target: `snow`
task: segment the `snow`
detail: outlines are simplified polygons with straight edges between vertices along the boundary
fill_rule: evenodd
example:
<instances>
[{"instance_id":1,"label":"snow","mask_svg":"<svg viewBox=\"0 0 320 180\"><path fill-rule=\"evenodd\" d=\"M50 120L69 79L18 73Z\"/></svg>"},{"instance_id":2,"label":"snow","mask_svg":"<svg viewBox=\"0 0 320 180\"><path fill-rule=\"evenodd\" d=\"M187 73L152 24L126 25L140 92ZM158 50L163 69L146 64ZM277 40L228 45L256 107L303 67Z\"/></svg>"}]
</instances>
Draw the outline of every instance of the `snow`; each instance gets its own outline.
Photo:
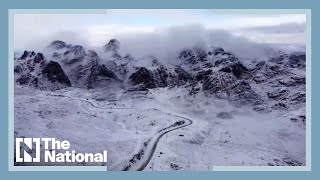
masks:
<instances>
[{"instance_id":1,"label":"snow","mask_svg":"<svg viewBox=\"0 0 320 180\"><path fill-rule=\"evenodd\" d=\"M158 131L186 118L192 120L192 124L169 132L161 137L150 161L144 170L210 170L215 166L253 166L290 165L289 161L301 165L305 165L306 150L305 143L305 128L296 123L291 122L289 116L302 113L291 111L286 113L275 111L268 113L258 113L247 107L236 108L225 100L205 97L200 91L195 97L191 97L184 88L159 88L151 90L147 93L141 92L126 92L120 89L104 90L88 90L77 88L68 88L55 91L41 91L15 85L15 137L52 137L58 140L68 140L71 144L71 148L81 152L97 153L108 149L108 163L99 165L107 165L109 170L122 170L132 157L139 152L147 140L156 136ZM219 113L230 114L222 119ZM92 165L88 163L79 165Z\"/></svg>"}]
</instances>

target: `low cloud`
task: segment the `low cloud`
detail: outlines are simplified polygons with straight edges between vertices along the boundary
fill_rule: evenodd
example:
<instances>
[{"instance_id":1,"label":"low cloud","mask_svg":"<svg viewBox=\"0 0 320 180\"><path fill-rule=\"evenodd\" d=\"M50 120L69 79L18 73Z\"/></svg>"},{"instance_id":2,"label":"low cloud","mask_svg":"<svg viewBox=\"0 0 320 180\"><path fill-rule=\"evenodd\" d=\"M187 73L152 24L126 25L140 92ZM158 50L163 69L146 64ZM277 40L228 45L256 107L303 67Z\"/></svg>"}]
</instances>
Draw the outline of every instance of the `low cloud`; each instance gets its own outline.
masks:
<instances>
[{"instance_id":1,"label":"low cloud","mask_svg":"<svg viewBox=\"0 0 320 180\"><path fill-rule=\"evenodd\" d=\"M300 33L304 33L306 30L306 24L304 23L286 23L282 24L269 26L263 26L246 28L245 30L254 31L263 33L280 34L285 34Z\"/></svg>"},{"instance_id":2,"label":"low cloud","mask_svg":"<svg viewBox=\"0 0 320 180\"><path fill-rule=\"evenodd\" d=\"M64 31L48 34L27 36L26 43L22 46L20 46L20 50L25 50L21 48L36 50L42 51L52 40L61 40L71 44L78 44L90 49L100 50L110 39L115 38L120 41L120 53L124 55L127 54L131 54L135 57L139 58L145 56L153 56L157 58L161 61L165 61L169 62L174 60L182 49L197 47L209 48L216 47L221 47L243 59L248 59L266 57L271 55L277 50L274 45L263 43L259 43L243 36L224 30L219 30L209 29L200 24L193 24L187 25L156 28L155 29L142 31L135 29L128 33L129 30L124 28L117 33L113 29L113 33L105 32L103 28L99 29L99 31ZM275 27L277 32L281 31L285 31L286 28ZM98 38L100 43L92 43L93 39L95 42ZM254 31L262 31L264 30L258 28ZM117 26L117 28L121 28L121 26ZM264 31L272 31L268 29Z\"/></svg>"},{"instance_id":3,"label":"low cloud","mask_svg":"<svg viewBox=\"0 0 320 180\"><path fill-rule=\"evenodd\" d=\"M135 56L153 55L163 60L171 61L171 58L175 58L182 49L188 48L199 47L206 48L221 47L228 51L229 51L244 59L249 58L254 58L268 56L273 52L274 52L271 46L267 44L263 44L251 41L243 37L234 35L228 31L207 29L203 26L199 24L193 24L195 25L178 26L165 29L159 29L151 33L145 33L125 36L114 37L120 40L121 44L122 52L129 52Z\"/></svg>"}]
</instances>

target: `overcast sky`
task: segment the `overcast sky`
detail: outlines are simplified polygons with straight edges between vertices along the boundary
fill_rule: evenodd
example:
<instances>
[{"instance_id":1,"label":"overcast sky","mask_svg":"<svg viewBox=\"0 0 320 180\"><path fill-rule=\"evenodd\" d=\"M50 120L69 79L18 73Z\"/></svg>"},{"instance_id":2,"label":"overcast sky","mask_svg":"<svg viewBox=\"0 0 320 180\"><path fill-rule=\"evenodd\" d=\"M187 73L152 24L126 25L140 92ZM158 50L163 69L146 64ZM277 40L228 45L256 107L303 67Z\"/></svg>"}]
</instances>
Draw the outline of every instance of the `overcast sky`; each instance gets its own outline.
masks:
<instances>
[{"instance_id":1,"label":"overcast sky","mask_svg":"<svg viewBox=\"0 0 320 180\"><path fill-rule=\"evenodd\" d=\"M244 38L254 42L261 43L299 44L304 45L306 40L305 32L306 28L306 14L225 14L219 13L213 10L122 10L105 10L106 13L94 14L14 14L14 43L15 49L27 49L41 47L46 43L56 39L60 39L70 43L85 44L88 46L103 46L110 38L127 39L139 38L147 34L149 39L153 37L168 35L168 32L175 32L176 35L184 34L187 39L189 35L196 39L203 38L203 32L218 31L229 33L236 37ZM173 35L168 37L173 39L177 36Z\"/></svg>"}]
</instances>

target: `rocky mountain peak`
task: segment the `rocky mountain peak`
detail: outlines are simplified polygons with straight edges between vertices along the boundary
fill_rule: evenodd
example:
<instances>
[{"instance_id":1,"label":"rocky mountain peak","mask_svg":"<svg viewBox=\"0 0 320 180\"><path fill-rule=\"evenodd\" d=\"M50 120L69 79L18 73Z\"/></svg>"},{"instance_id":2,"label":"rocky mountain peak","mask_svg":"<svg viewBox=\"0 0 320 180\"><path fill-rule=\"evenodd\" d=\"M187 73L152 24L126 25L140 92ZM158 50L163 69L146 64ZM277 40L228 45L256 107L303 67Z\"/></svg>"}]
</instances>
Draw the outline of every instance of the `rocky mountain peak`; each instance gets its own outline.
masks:
<instances>
[{"instance_id":1,"label":"rocky mountain peak","mask_svg":"<svg viewBox=\"0 0 320 180\"><path fill-rule=\"evenodd\" d=\"M278 110L283 110L283 107L299 106L305 104L305 64L306 58L305 53L293 53L289 54L283 53L276 54L273 58L265 58L250 60L238 59L238 56L219 47L209 48L195 47L182 49L177 55L175 63L168 63L151 55L143 57L134 57L130 55L121 56L118 52L121 43L115 39L111 39L104 47L106 55L100 54L93 50L86 50L82 45L69 45L62 41L53 41L50 46L56 48L51 57L46 57L41 53L37 53L33 51L24 51L22 55L16 55L15 68L16 82L21 85L27 85L41 89L55 90L61 88L72 86L79 88L90 88L88 89L101 88L106 89L115 83L120 84L126 91L137 91L167 87L175 87L185 89L193 96L202 91L205 96L212 96L226 99L236 106L254 106L255 110L262 111L267 109ZM51 60L55 61L46 61L46 59Z\"/></svg>"},{"instance_id":2,"label":"rocky mountain peak","mask_svg":"<svg viewBox=\"0 0 320 180\"><path fill-rule=\"evenodd\" d=\"M211 55L216 55L223 54L225 52L223 48L219 47L215 47L211 49L213 50L211 51L209 51L208 54Z\"/></svg>"},{"instance_id":3,"label":"rocky mountain peak","mask_svg":"<svg viewBox=\"0 0 320 180\"><path fill-rule=\"evenodd\" d=\"M120 42L116 39L112 39L106 44L105 44L104 48L106 52L111 52L116 53L120 47Z\"/></svg>"},{"instance_id":4,"label":"rocky mountain peak","mask_svg":"<svg viewBox=\"0 0 320 180\"><path fill-rule=\"evenodd\" d=\"M155 79L154 79L152 71L151 71L144 67L141 67L129 77L130 80L133 85L138 85L142 86L147 89L151 89L156 87Z\"/></svg>"},{"instance_id":5,"label":"rocky mountain peak","mask_svg":"<svg viewBox=\"0 0 320 180\"><path fill-rule=\"evenodd\" d=\"M77 62L81 62L87 55L86 51L82 46L78 45L73 45L75 46L71 46L68 50L63 53L63 63L71 65Z\"/></svg>"},{"instance_id":6,"label":"rocky mountain peak","mask_svg":"<svg viewBox=\"0 0 320 180\"><path fill-rule=\"evenodd\" d=\"M33 57L35 54L35 52L33 51L24 51L24 52L21 56L21 57L17 59L24 60L25 60L25 59Z\"/></svg>"},{"instance_id":7,"label":"rocky mountain peak","mask_svg":"<svg viewBox=\"0 0 320 180\"><path fill-rule=\"evenodd\" d=\"M56 41L51 42L48 47L50 48L57 49L62 49L68 47L68 44L63 41L59 40L54 40Z\"/></svg>"},{"instance_id":8,"label":"rocky mountain peak","mask_svg":"<svg viewBox=\"0 0 320 180\"><path fill-rule=\"evenodd\" d=\"M58 63L54 61L50 61L44 68L42 71L43 75L48 78L48 80L52 82L52 83L57 82L68 87L72 86L71 85L71 83L68 77L64 72L62 68L59 63Z\"/></svg>"}]
</instances>

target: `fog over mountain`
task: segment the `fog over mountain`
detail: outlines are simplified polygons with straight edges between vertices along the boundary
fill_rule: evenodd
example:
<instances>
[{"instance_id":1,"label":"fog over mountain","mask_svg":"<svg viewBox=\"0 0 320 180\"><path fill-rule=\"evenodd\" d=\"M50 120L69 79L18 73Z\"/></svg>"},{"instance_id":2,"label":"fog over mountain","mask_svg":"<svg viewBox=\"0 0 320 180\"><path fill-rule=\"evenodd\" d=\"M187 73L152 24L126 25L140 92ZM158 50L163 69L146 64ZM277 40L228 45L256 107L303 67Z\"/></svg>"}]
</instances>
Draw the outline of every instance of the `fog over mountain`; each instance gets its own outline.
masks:
<instances>
[{"instance_id":1,"label":"fog over mountain","mask_svg":"<svg viewBox=\"0 0 320 180\"><path fill-rule=\"evenodd\" d=\"M113 38L115 38L122 42L120 52L121 54L129 53L140 58L144 56L155 56L161 61L168 61L173 60L174 56L178 54L181 49L186 48L191 48L196 46L201 48L220 47L224 48L229 51L232 52L240 58L244 59L248 58L250 59L273 56L280 51L288 52L301 51L305 51L304 45L298 44L279 44L261 43L255 42L244 37L234 35L224 30L209 30L200 25L189 25L187 26L182 26L172 27L154 32L130 34L123 34ZM43 44L48 44L57 39L61 39L72 44L79 44L90 49L95 49L100 52L99 47L90 45L88 40L82 38L86 37L78 33L72 32L60 32L40 40L37 38L30 43L26 49L45 51L43 48Z\"/></svg>"},{"instance_id":2,"label":"fog over mountain","mask_svg":"<svg viewBox=\"0 0 320 180\"><path fill-rule=\"evenodd\" d=\"M26 49L35 50L42 50L44 45L58 39L74 44L80 44L89 48L96 49L102 46L112 38L118 39L122 44L121 51L132 54L136 56L157 55L159 59L167 59L166 54L176 53L183 48L192 47L196 45L205 46L215 46L224 48L235 53L239 56L250 57L260 57L264 54L269 55L271 50L269 46L285 44L296 45L304 47L306 36L306 15L300 14L223 14L208 10L120 10L107 10L105 14L36 14L16 14L14 20L14 45L16 50L22 51Z\"/></svg>"},{"instance_id":3,"label":"fog over mountain","mask_svg":"<svg viewBox=\"0 0 320 180\"><path fill-rule=\"evenodd\" d=\"M223 165L287 166L302 166L306 164L305 134L306 128L306 60L305 43L299 39L305 33L300 21L295 24L270 25L266 27L242 27L236 32L226 29L210 28L206 25L195 23L156 28L144 27L123 27L115 26L109 30L113 36L98 36L98 40L84 31L63 31L41 35L16 48L14 63L15 97L15 137L45 136L67 139L81 152L98 152L107 147L110 161L106 164L97 165L109 165L108 170L207 170L215 166ZM261 32L270 38L282 33L282 42L261 42L257 38ZM105 26L99 26L94 33L102 35L107 34ZM299 33L298 40L284 41L291 33ZM280 16L286 20L291 19L287 17ZM93 165L84 163L79 165ZM273 22L274 18L268 17Z\"/></svg>"}]
</instances>

